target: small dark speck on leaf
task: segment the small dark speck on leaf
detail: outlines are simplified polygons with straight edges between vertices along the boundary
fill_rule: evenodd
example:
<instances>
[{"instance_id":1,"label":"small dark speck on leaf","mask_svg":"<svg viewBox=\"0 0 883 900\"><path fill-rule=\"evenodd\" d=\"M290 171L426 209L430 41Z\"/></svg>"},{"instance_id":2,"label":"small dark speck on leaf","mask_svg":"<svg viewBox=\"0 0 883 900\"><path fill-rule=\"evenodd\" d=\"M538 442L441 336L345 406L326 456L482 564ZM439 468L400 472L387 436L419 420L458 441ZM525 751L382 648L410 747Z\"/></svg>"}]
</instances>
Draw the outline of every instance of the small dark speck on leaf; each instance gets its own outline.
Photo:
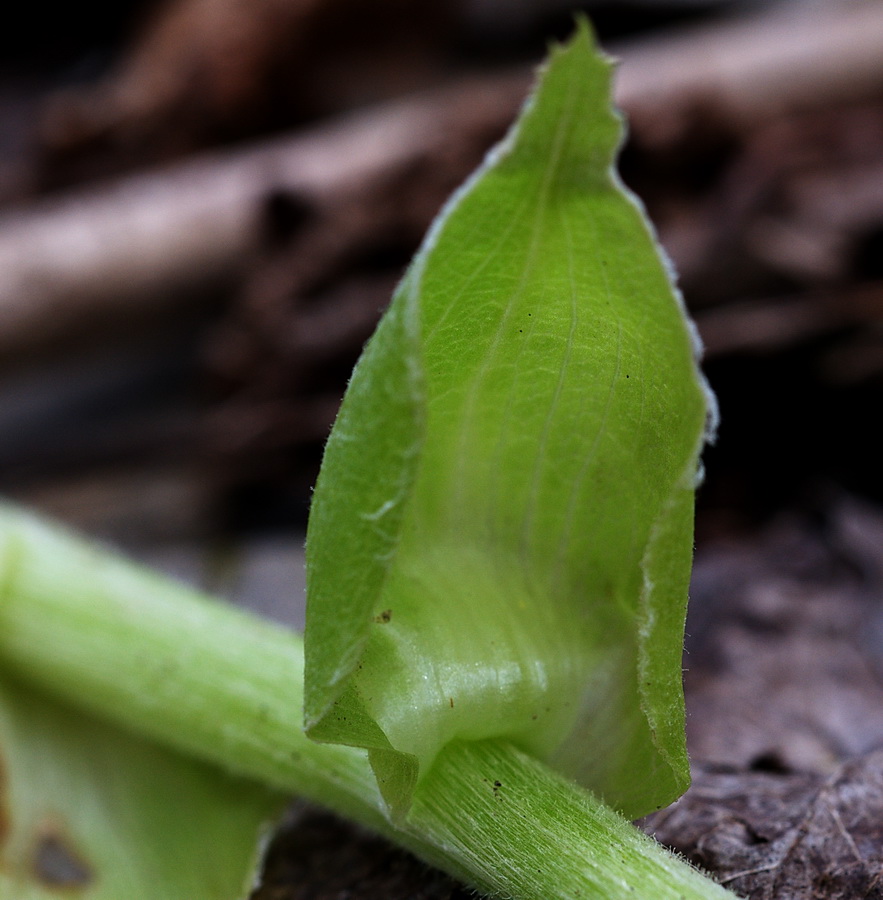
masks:
<instances>
[{"instance_id":1,"label":"small dark speck on leaf","mask_svg":"<svg viewBox=\"0 0 883 900\"><path fill-rule=\"evenodd\" d=\"M374 622L381 624L386 624L390 622L392 617L392 611L388 609L383 611L379 614L374 617Z\"/></svg>"},{"instance_id":2,"label":"small dark speck on leaf","mask_svg":"<svg viewBox=\"0 0 883 900\"><path fill-rule=\"evenodd\" d=\"M450 696L449 701L450 708L454 708L454 700L452 696L451 698Z\"/></svg>"},{"instance_id":3,"label":"small dark speck on leaf","mask_svg":"<svg viewBox=\"0 0 883 900\"><path fill-rule=\"evenodd\" d=\"M40 836L35 848L33 866L34 874L39 882L48 887L63 888L84 888L92 882L94 877L91 868L74 849L69 846L61 836L53 832Z\"/></svg>"}]
</instances>

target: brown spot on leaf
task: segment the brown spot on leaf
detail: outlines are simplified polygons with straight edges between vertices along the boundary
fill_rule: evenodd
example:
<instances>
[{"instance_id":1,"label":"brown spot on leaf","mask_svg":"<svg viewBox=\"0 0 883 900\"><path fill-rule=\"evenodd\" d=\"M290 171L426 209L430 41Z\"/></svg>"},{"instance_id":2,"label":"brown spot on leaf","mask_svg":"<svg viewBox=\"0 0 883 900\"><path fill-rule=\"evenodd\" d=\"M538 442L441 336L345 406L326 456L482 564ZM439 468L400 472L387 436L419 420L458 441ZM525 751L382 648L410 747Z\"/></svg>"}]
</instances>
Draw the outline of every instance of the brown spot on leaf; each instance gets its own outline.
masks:
<instances>
[{"instance_id":1,"label":"brown spot on leaf","mask_svg":"<svg viewBox=\"0 0 883 900\"><path fill-rule=\"evenodd\" d=\"M47 888L82 890L93 882L94 876L92 869L72 843L69 837L63 834L55 824L44 828L35 845L33 859L33 873L38 881Z\"/></svg>"},{"instance_id":2,"label":"brown spot on leaf","mask_svg":"<svg viewBox=\"0 0 883 900\"><path fill-rule=\"evenodd\" d=\"M374 621L379 624L386 624L390 622L392 617L392 611L388 609L383 611L379 614L374 617Z\"/></svg>"}]
</instances>

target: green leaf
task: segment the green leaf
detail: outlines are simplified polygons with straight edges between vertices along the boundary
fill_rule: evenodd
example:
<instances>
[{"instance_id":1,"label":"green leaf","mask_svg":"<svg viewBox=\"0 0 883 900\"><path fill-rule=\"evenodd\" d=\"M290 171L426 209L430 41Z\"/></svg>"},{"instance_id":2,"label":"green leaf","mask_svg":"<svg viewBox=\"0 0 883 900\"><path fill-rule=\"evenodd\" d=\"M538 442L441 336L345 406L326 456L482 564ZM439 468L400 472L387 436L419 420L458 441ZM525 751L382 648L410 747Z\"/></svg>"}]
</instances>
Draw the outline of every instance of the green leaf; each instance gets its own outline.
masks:
<instances>
[{"instance_id":1,"label":"green leaf","mask_svg":"<svg viewBox=\"0 0 883 900\"><path fill-rule=\"evenodd\" d=\"M711 400L695 362L695 340L665 262L637 202L621 185L613 167L623 128L610 103L611 64L594 49L589 29L583 24L570 44L556 48L518 122L437 219L356 370L326 451L309 523L305 712L308 734L315 739L367 747L382 793L395 814L401 814L442 747L454 740L506 739L581 781L630 817L642 814L680 795L688 783L680 671L684 613L692 550L693 489Z\"/></svg>"},{"instance_id":2,"label":"green leaf","mask_svg":"<svg viewBox=\"0 0 883 900\"><path fill-rule=\"evenodd\" d=\"M278 793L168 751L58 703L3 676L0 689L0 897L21 900L119 900L133 897L154 900L225 900L249 896L255 877L261 840L284 802Z\"/></svg>"}]
</instances>

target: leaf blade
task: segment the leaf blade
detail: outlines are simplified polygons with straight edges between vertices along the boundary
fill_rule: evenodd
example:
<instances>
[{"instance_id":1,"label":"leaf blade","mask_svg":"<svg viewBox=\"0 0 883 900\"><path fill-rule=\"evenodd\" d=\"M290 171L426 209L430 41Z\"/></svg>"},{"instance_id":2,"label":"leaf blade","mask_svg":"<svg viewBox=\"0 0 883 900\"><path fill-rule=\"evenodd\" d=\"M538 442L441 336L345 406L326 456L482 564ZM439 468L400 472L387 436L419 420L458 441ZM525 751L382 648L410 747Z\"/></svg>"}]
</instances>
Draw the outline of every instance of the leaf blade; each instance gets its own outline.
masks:
<instances>
[{"instance_id":1,"label":"leaf blade","mask_svg":"<svg viewBox=\"0 0 883 900\"><path fill-rule=\"evenodd\" d=\"M670 800L687 786L679 657L692 536L692 492L708 401L696 364L691 334L643 213L619 183L612 166L622 127L609 104L611 64L593 51L585 26L567 48L558 47L514 130L439 216L394 301L389 315L414 317L418 325L394 351L411 359L422 387L412 417L395 423L416 449L389 563L376 587L375 609L363 612L359 644L347 647L357 659L344 676L359 704L358 718L326 706L315 720L335 721L335 739L370 747L367 731L352 720L371 721L393 748L374 772L399 784L395 806L402 812L401 784L414 780L413 759L424 773L446 742L502 737L559 766L633 817ZM327 577L315 563L308 572L307 685L317 676L310 664L310 622L333 622L333 587L320 600L311 590L312 579ZM329 537L321 527L325 504L335 505L343 523L346 499L317 490L308 540L308 560ZM391 362L376 355L361 371L366 386Z\"/></svg>"}]
</instances>

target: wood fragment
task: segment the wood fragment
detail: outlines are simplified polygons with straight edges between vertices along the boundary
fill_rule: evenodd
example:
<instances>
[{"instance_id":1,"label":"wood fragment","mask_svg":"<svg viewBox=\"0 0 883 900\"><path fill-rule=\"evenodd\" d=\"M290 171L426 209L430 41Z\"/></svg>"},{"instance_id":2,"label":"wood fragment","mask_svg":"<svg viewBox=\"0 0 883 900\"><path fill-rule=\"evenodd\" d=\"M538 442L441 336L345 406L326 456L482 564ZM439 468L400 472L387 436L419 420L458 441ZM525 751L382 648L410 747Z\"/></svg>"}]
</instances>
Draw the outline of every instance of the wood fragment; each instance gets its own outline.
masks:
<instances>
[{"instance_id":1,"label":"wood fragment","mask_svg":"<svg viewBox=\"0 0 883 900\"><path fill-rule=\"evenodd\" d=\"M527 78L521 73L495 80L474 80L428 96L402 101L301 134L237 152L204 156L171 169L126 178L108 185L6 212L0 218L0 360L28 348L59 344L74 332L79 336L109 320L127 321L135 310L171 311L179 303L238 278L258 239L263 200L279 191L303 199L307 206L334 204L340 196L356 198L384 174L448 152L446 146L480 139L489 144L511 118L526 88Z\"/></svg>"}]
</instances>

